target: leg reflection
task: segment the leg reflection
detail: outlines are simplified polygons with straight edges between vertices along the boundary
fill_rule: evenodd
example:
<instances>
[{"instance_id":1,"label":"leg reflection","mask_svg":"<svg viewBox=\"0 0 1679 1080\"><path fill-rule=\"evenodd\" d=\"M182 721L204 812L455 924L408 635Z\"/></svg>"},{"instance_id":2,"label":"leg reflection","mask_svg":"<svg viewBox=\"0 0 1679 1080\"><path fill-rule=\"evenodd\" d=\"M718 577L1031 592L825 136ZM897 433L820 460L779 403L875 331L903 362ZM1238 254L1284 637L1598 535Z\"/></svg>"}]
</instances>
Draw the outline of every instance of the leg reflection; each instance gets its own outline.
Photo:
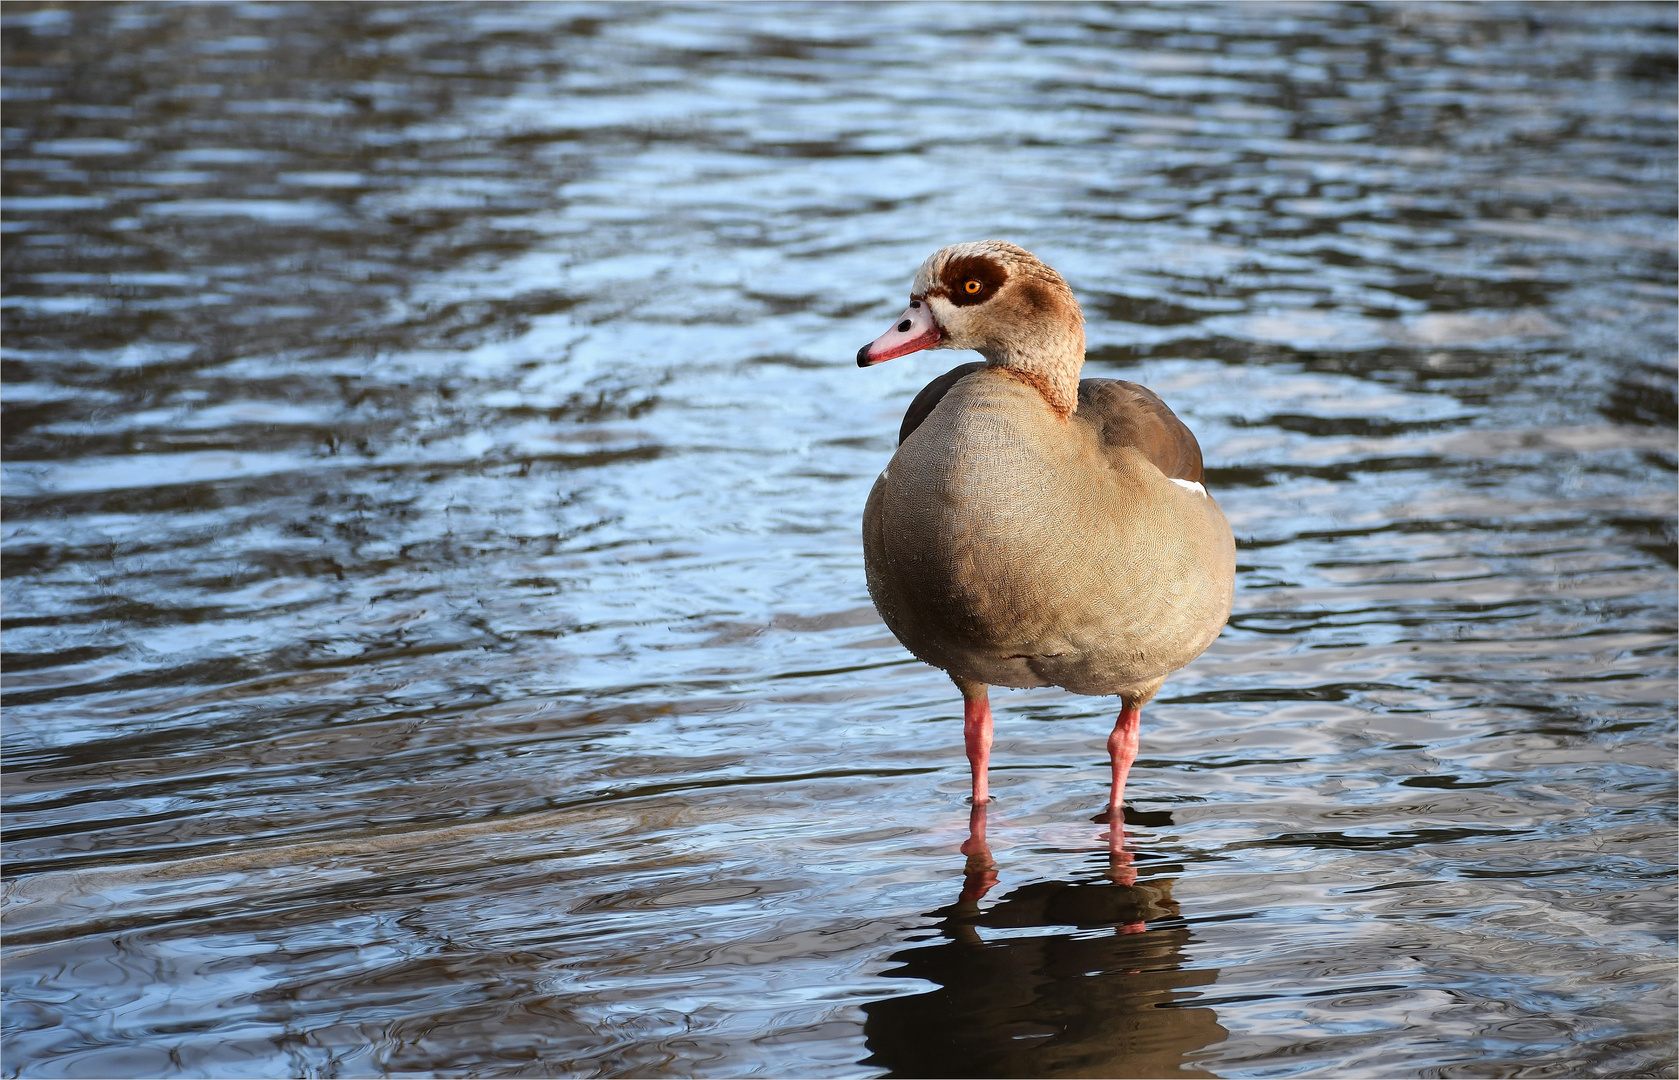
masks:
<instances>
[{"instance_id":1,"label":"leg reflection","mask_svg":"<svg viewBox=\"0 0 1679 1080\"><path fill-rule=\"evenodd\" d=\"M995 863L987 841L986 833L988 804L978 803L970 808L969 837L959 849L967 858L962 889L958 902L959 907L977 909L977 904L998 881Z\"/></svg>"},{"instance_id":2,"label":"leg reflection","mask_svg":"<svg viewBox=\"0 0 1679 1080\"><path fill-rule=\"evenodd\" d=\"M1136 885L1137 877L1132 854L1127 848L1122 814L1115 807L1110 818L1110 827L1107 837L1109 852L1109 866L1105 877L1119 886L1129 888ZM1143 933L1146 929L1146 924L1142 919L1116 925L1116 933L1121 934Z\"/></svg>"},{"instance_id":3,"label":"leg reflection","mask_svg":"<svg viewBox=\"0 0 1679 1080\"><path fill-rule=\"evenodd\" d=\"M1109 828L1106 868L1083 881L1036 881L1014 889L982 909L981 902L998 882L998 868L987 840L987 807L978 804L971 809L961 890L958 902L928 914L938 920L939 938L895 953L896 968L886 974L933 984L935 990L888 997L865 1005L865 1037L872 1056L861 1062L897 1076L950 1077L1089 1075L1117 1077L1206 1076L1188 1060L1194 1052L1227 1036L1212 1009L1189 1005L1190 993L1215 981L1217 970L1189 965L1184 950L1194 941L1172 897L1173 879L1139 880L1121 820Z\"/></svg>"}]
</instances>

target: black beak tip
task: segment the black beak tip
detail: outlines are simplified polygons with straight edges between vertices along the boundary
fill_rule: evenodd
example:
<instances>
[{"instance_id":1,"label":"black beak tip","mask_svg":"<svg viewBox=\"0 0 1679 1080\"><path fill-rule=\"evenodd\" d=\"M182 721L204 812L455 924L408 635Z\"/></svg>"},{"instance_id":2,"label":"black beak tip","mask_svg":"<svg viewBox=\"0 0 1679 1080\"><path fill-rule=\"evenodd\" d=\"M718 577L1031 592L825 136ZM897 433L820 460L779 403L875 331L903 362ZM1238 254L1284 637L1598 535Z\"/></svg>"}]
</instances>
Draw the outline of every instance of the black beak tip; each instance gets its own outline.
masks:
<instances>
[{"instance_id":1,"label":"black beak tip","mask_svg":"<svg viewBox=\"0 0 1679 1080\"><path fill-rule=\"evenodd\" d=\"M867 356L869 346L865 345L859 349L856 355L856 362L859 367L869 367L871 363Z\"/></svg>"}]
</instances>

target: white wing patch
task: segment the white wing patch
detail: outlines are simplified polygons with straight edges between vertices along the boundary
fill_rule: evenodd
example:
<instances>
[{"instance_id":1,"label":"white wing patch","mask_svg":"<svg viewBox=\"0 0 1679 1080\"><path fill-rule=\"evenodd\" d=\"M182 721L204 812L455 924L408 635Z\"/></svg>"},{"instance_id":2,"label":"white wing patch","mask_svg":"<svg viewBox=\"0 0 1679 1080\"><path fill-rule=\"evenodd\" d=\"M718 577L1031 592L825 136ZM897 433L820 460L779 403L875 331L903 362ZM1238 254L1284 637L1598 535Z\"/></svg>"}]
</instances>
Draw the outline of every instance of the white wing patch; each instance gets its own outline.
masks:
<instances>
[{"instance_id":1,"label":"white wing patch","mask_svg":"<svg viewBox=\"0 0 1679 1080\"><path fill-rule=\"evenodd\" d=\"M1170 478L1171 482L1195 493L1206 496L1205 488L1200 483L1183 479L1175 478Z\"/></svg>"}]
</instances>

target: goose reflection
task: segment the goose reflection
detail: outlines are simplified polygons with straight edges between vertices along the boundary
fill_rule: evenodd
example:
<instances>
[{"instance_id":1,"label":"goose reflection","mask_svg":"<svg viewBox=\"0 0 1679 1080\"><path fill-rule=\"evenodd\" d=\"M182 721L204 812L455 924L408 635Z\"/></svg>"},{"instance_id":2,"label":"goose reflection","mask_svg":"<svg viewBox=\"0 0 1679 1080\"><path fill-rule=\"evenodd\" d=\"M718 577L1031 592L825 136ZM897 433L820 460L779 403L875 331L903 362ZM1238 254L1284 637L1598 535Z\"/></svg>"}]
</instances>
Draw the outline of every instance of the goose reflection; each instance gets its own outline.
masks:
<instances>
[{"instance_id":1,"label":"goose reflection","mask_svg":"<svg viewBox=\"0 0 1679 1080\"><path fill-rule=\"evenodd\" d=\"M975 805L971 813L963 885L956 903L937 911L941 941L900 951L888 975L933 982L938 990L866 1004L865 1038L872 1056L863 1061L899 1077L1060 1076L1152 1077L1209 1075L1186 1061L1187 1054L1228 1037L1211 1008L1178 1006L1183 990L1214 983L1217 969L1185 967L1184 947L1192 940L1171 894L1174 878L1139 883L1121 823L1115 822L1108 841L1109 864L1103 880L1036 882L1014 890L982 912L979 904L999 879L986 837L986 805Z\"/></svg>"}]
</instances>

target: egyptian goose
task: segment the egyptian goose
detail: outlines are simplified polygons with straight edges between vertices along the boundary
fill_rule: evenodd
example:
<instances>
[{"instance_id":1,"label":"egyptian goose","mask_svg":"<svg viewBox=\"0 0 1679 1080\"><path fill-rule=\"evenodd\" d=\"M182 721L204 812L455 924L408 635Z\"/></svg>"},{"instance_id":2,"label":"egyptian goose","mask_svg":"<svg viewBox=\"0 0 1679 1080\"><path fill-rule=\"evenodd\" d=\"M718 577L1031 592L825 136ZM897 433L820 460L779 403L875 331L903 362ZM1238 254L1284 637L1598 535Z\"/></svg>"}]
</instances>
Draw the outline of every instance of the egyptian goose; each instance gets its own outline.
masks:
<instances>
[{"instance_id":1,"label":"egyptian goose","mask_svg":"<svg viewBox=\"0 0 1679 1080\"><path fill-rule=\"evenodd\" d=\"M1120 696L1121 710L1107 745L1113 774L1105 820L1121 827L1124 784L1138 748L1140 712L1170 674L1203 653L1227 621L1233 600L1234 540L1225 516L1205 489L1200 448L1191 432L1154 393L1133 382L1079 378L1085 347L1082 309L1057 272L1014 244L990 240L952 245L927 258L915 276L909 307L889 330L856 354L864 367L925 349L972 349L985 357L934 378L913 400L901 425L898 448L868 496L862 528L868 589L886 625L912 654L948 673L965 698L965 739L975 805L989 801L987 771L993 732L987 686L1059 686L1080 694Z\"/></svg>"}]
</instances>

